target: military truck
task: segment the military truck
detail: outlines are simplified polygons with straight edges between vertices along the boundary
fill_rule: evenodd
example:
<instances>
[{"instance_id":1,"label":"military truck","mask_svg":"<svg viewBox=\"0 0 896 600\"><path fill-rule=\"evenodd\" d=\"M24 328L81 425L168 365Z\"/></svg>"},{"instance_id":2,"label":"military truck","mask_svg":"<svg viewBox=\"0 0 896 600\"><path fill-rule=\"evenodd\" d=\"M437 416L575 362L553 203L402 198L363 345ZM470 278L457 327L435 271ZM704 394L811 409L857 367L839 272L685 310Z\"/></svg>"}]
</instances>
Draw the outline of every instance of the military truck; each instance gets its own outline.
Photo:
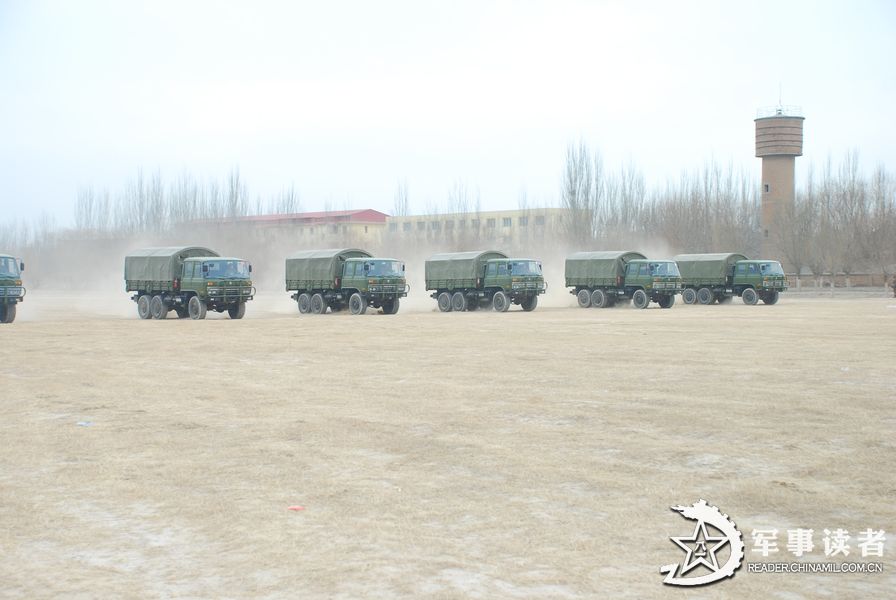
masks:
<instances>
[{"instance_id":1,"label":"military truck","mask_svg":"<svg viewBox=\"0 0 896 600\"><path fill-rule=\"evenodd\" d=\"M536 308L539 294L544 293L546 289L541 263L535 259L521 258L511 258L498 251L474 251L468 252L436 254L427 259L425 266L426 291L432 291L431 297L437 300L439 309L443 312L474 310L491 306L496 312L506 312L512 304L520 305L524 311L531 311Z\"/></svg>"},{"instance_id":2,"label":"military truck","mask_svg":"<svg viewBox=\"0 0 896 600\"><path fill-rule=\"evenodd\" d=\"M179 318L204 319L209 309L220 313L227 311L231 319L241 319L245 314L246 302L253 299L255 292L251 279L252 266L244 259L220 256L217 252L204 247L157 247L138 250L126 256L124 272L126 291L136 293L131 297L137 304L138 315L142 319L165 319L170 311L174 310Z\"/></svg>"},{"instance_id":3,"label":"military truck","mask_svg":"<svg viewBox=\"0 0 896 600\"><path fill-rule=\"evenodd\" d=\"M681 289L681 280L676 263L671 260L648 260L642 253L627 251L600 251L596 252L581 252L570 255L566 260L565 267L566 286L571 288L570 293L576 296L578 305L583 308L603 308L612 306L618 302L631 302L634 307L640 309L647 308L652 300L662 308L671 308L674 304L676 295Z\"/></svg>"},{"instance_id":4,"label":"military truck","mask_svg":"<svg viewBox=\"0 0 896 600\"><path fill-rule=\"evenodd\" d=\"M0 254L0 323L5 324L11 323L15 320L17 309L17 303L22 302L26 294L21 278L21 274L25 267L22 261L12 256Z\"/></svg>"},{"instance_id":5,"label":"military truck","mask_svg":"<svg viewBox=\"0 0 896 600\"><path fill-rule=\"evenodd\" d=\"M333 313L347 309L354 315L364 314L368 308L382 309L385 314L393 315L398 313L401 298L406 296L410 286L406 284L404 263L396 259L373 257L371 253L361 249L325 249L298 252L286 259L286 290L295 292L291 297L296 301L300 313L325 314L328 307Z\"/></svg>"},{"instance_id":6,"label":"military truck","mask_svg":"<svg viewBox=\"0 0 896 600\"><path fill-rule=\"evenodd\" d=\"M770 260L751 260L742 254L734 253L717 253L715 254L687 254L679 255L674 258L682 275L683 288L682 299L685 304L699 303L706 305L716 302L723 303L730 302L734 296L740 296L746 305L755 305L760 299L766 304L772 305L778 302L780 292L787 290L787 279L779 262Z\"/></svg>"}]
</instances>

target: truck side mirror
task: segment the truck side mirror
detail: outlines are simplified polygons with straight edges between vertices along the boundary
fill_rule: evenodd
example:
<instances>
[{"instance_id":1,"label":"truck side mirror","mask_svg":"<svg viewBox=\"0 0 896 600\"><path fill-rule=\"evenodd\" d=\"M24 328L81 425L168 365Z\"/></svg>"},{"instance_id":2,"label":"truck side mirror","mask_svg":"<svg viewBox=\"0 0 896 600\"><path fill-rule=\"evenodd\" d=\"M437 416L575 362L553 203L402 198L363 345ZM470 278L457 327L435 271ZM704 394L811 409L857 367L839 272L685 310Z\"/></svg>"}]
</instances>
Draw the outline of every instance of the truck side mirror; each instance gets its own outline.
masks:
<instances>
[{"instance_id":1,"label":"truck side mirror","mask_svg":"<svg viewBox=\"0 0 896 600\"><path fill-rule=\"evenodd\" d=\"M248 270L251 274L252 270L252 266L253 265L249 264L248 269Z\"/></svg>"},{"instance_id":2,"label":"truck side mirror","mask_svg":"<svg viewBox=\"0 0 896 600\"><path fill-rule=\"evenodd\" d=\"M405 268L405 264L402 264L402 272L404 272L406 267Z\"/></svg>"},{"instance_id":3,"label":"truck side mirror","mask_svg":"<svg viewBox=\"0 0 896 600\"><path fill-rule=\"evenodd\" d=\"M20 262L20 272L24 272L25 268L24 262Z\"/></svg>"},{"instance_id":4,"label":"truck side mirror","mask_svg":"<svg viewBox=\"0 0 896 600\"><path fill-rule=\"evenodd\" d=\"M203 274L207 274L209 272L209 268L208 265L204 264L203 266L202 264L202 272Z\"/></svg>"},{"instance_id":5,"label":"truck side mirror","mask_svg":"<svg viewBox=\"0 0 896 600\"><path fill-rule=\"evenodd\" d=\"M368 263L364 263L364 271L367 272L370 270L370 264Z\"/></svg>"},{"instance_id":6,"label":"truck side mirror","mask_svg":"<svg viewBox=\"0 0 896 600\"><path fill-rule=\"evenodd\" d=\"M510 273L512 272L512 263L507 263L506 267L509 274Z\"/></svg>"}]
</instances>

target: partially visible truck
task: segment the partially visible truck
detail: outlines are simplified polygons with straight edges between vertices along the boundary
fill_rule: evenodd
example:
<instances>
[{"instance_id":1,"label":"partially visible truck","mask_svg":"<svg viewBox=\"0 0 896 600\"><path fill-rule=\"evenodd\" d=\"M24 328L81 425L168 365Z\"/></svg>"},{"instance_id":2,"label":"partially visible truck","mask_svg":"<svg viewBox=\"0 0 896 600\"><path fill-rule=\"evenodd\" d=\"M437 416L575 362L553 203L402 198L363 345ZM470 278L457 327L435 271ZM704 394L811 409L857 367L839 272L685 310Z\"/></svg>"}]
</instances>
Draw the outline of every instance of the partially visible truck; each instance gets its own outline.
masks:
<instances>
[{"instance_id":1,"label":"partially visible truck","mask_svg":"<svg viewBox=\"0 0 896 600\"><path fill-rule=\"evenodd\" d=\"M0 254L0 323L5 324L11 323L15 320L18 303L23 301L26 294L26 290L21 279L21 273L25 270L24 262L10 255Z\"/></svg>"},{"instance_id":2,"label":"partially visible truck","mask_svg":"<svg viewBox=\"0 0 896 600\"><path fill-rule=\"evenodd\" d=\"M432 291L431 297L437 300L439 309L443 312L473 310L491 306L495 311L506 312L512 304L520 305L525 312L536 309L539 295L545 292L546 288L540 260L525 258L510 258L501 251L481 251L435 254L425 261L425 273L426 291Z\"/></svg>"},{"instance_id":3,"label":"partially visible truck","mask_svg":"<svg viewBox=\"0 0 896 600\"><path fill-rule=\"evenodd\" d=\"M671 308L675 301L675 296L681 289L681 280L676 263L671 260L649 260L641 253L629 251L599 251L595 252L581 252L570 255L566 260L565 267L566 286L571 288L570 293L575 295L579 306L601 308L609 307L620 301L625 302L631 301L634 308L646 309L652 300L662 308Z\"/></svg>"},{"instance_id":4,"label":"partially visible truck","mask_svg":"<svg viewBox=\"0 0 896 600\"><path fill-rule=\"evenodd\" d=\"M138 315L142 319L165 319L170 311L174 310L179 318L204 319L209 309L220 313L227 311L231 319L241 319L245 314L246 302L253 299L255 292L251 279L252 266L246 260L230 257L223 257L213 250L202 247L157 247L137 250L125 257L124 277L126 282L126 291L135 292L132 298L137 304Z\"/></svg>"},{"instance_id":5,"label":"partially visible truck","mask_svg":"<svg viewBox=\"0 0 896 600\"><path fill-rule=\"evenodd\" d=\"M674 258L682 275L682 299L685 304L699 303L706 305L716 302L723 303L730 302L734 296L740 296L746 305L756 305L760 299L766 304L772 305L778 302L780 293L787 290L787 279L779 262L771 260L750 260L745 255L737 253L712 253L710 254L682 254Z\"/></svg>"},{"instance_id":6,"label":"partially visible truck","mask_svg":"<svg viewBox=\"0 0 896 600\"><path fill-rule=\"evenodd\" d=\"M401 298L407 295L409 288L406 281L404 263L398 259L373 257L371 253L361 249L324 249L298 252L286 259L286 290L295 292L291 297L296 301L300 313L324 314L328 307L333 313L347 309L354 315L364 314L368 308L382 309L385 314L393 315L398 313Z\"/></svg>"}]
</instances>

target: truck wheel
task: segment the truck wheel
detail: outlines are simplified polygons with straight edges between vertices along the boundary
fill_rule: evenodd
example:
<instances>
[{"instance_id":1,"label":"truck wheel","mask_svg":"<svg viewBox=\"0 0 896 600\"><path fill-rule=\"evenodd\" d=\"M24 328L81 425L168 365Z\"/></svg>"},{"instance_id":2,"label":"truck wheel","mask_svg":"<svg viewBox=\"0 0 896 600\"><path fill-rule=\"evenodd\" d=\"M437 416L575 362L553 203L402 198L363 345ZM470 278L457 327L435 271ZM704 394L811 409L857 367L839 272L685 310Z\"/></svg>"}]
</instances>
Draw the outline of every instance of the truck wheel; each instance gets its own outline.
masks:
<instances>
[{"instance_id":1,"label":"truck wheel","mask_svg":"<svg viewBox=\"0 0 896 600\"><path fill-rule=\"evenodd\" d=\"M244 317L246 309L246 302L238 302L237 304L228 308L228 313L231 319L241 319Z\"/></svg>"},{"instance_id":2,"label":"truck wheel","mask_svg":"<svg viewBox=\"0 0 896 600\"><path fill-rule=\"evenodd\" d=\"M311 296L310 305L311 313L318 315L326 313L327 308L327 304L322 294L316 293Z\"/></svg>"},{"instance_id":3,"label":"truck wheel","mask_svg":"<svg viewBox=\"0 0 896 600\"><path fill-rule=\"evenodd\" d=\"M167 318L168 308L164 303L161 295L154 295L150 302L150 312L153 319L163 319Z\"/></svg>"},{"instance_id":4,"label":"truck wheel","mask_svg":"<svg viewBox=\"0 0 896 600\"><path fill-rule=\"evenodd\" d=\"M763 302L768 305L773 305L777 303L779 298L779 292L776 290L772 290L774 291L767 292L763 298Z\"/></svg>"},{"instance_id":5,"label":"truck wheel","mask_svg":"<svg viewBox=\"0 0 896 600\"><path fill-rule=\"evenodd\" d=\"M495 293L492 301L494 310L498 312L507 312L510 306L510 302L506 294L502 290Z\"/></svg>"},{"instance_id":6,"label":"truck wheel","mask_svg":"<svg viewBox=\"0 0 896 600\"><path fill-rule=\"evenodd\" d=\"M712 291L708 288L700 288L697 292L696 296L699 303L703 305L710 305L713 301L713 296Z\"/></svg>"},{"instance_id":7,"label":"truck wheel","mask_svg":"<svg viewBox=\"0 0 896 600\"><path fill-rule=\"evenodd\" d=\"M521 306L524 311L530 312L534 310L537 306L538 300L537 296L534 295L521 302Z\"/></svg>"},{"instance_id":8,"label":"truck wheel","mask_svg":"<svg viewBox=\"0 0 896 600\"><path fill-rule=\"evenodd\" d=\"M685 304L692 304L696 303L697 299L697 294L695 290L691 288L687 288L682 291L682 299Z\"/></svg>"},{"instance_id":9,"label":"truck wheel","mask_svg":"<svg viewBox=\"0 0 896 600\"><path fill-rule=\"evenodd\" d=\"M661 308L666 309L670 308L674 305L675 301L675 295L667 295L665 296L661 296L658 303Z\"/></svg>"},{"instance_id":10,"label":"truck wheel","mask_svg":"<svg viewBox=\"0 0 896 600\"><path fill-rule=\"evenodd\" d=\"M350 298L349 303L349 307L351 314L356 315L361 315L365 313L367 308L367 303L363 297L359 293L355 292Z\"/></svg>"},{"instance_id":11,"label":"truck wheel","mask_svg":"<svg viewBox=\"0 0 896 600\"><path fill-rule=\"evenodd\" d=\"M192 296L189 301L188 306L189 317L194 320L198 320L205 319L207 311L206 303L197 296Z\"/></svg>"},{"instance_id":12,"label":"truck wheel","mask_svg":"<svg viewBox=\"0 0 896 600\"><path fill-rule=\"evenodd\" d=\"M298 309L301 314L308 314L311 310L311 296L307 293L303 293L299 295L297 301Z\"/></svg>"},{"instance_id":13,"label":"truck wheel","mask_svg":"<svg viewBox=\"0 0 896 600\"><path fill-rule=\"evenodd\" d=\"M10 324L14 322L16 315L17 310L15 302L10 304L0 305L0 323L6 324Z\"/></svg>"},{"instance_id":14,"label":"truck wheel","mask_svg":"<svg viewBox=\"0 0 896 600\"><path fill-rule=\"evenodd\" d=\"M445 312L451 312L452 308L451 296L446 292L443 292L438 295L437 300L438 306L440 311Z\"/></svg>"},{"instance_id":15,"label":"truck wheel","mask_svg":"<svg viewBox=\"0 0 896 600\"><path fill-rule=\"evenodd\" d=\"M649 304L650 300L645 291L638 288L634 293L632 297L633 306L637 309L645 309Z\"/></svg>"},{"instance_id":16,"label":"truck wheel","mask_svg":"<svg viewBox=\"0 0 896 600\"><path fill-rule=\"evenodd\" d=\"M591 292L587 289L581 289L576 295L578 306L582 308L587 308L591 306Z\"/></svg>"},{"instance_id":17,"label":"truck wheel","mask_svg":"<svg viewBox=\"0 0 896 600\"><path fill-rule=\"evenodd\" d=\"M394 299L383 302L383 310L384 314L390 315L394 315L398 313L400 302L400 298L394 298Z\"/></svg>"},{"instance_id":18,"label":"truck wheel","mask_svg":"<svg viewBox=\"0 0 896 600\"><path fill-rule=\"evenodd\" d=\"M605 291L600 289L595 289L591 294L591 306L595 308L605 308L607 305L608 299Z\"/></svg>"},{"instance_id":19,"label":"truck wheel","mask_svg":"<svg viewBox=\"0 0 896 600\"><path fill-rule=\"evenodd\" d=\"M150 319L152 316L150 310L150 298L147 294L142 294L138 297L137 304L138 315L140 319Z\"/></svg>"},{"instance_id":20,"label":"truck wheel","mask_svg":"<svg viewBox=\"0 0 896 600\"><path fill-rule=\"evenodd\" d=\"M758 295L753 288L745 288L742 293L742 299L745 305L756 305L758 301Z\"/></svg>"},{"instance_id":21,"label":"truck wheel","mask_svg":"<svg viewBox=\"0 0 896 600\"><path fill-rule=\"evenodd\" d=\"M466 310L467 306L467 302L466 298L462 292L455 292L451 298L451 307L452 311L458 312L462 312Z\"/></svg>"}]
</instances>

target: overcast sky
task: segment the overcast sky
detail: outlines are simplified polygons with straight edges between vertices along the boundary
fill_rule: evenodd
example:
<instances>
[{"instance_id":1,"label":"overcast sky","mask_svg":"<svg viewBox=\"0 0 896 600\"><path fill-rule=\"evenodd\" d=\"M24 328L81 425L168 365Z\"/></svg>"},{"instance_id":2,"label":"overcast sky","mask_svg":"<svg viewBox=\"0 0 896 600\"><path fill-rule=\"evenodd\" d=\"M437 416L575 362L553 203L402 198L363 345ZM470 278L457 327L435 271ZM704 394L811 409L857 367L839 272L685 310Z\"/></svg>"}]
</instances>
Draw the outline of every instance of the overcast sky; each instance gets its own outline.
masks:
<instances>
[{"instance_id":1,"label":"overcast sky","mask_svg":"<svg viewBox=\"0 0 896 600\"><path fill-rule=\"evenodd\" d=\"M253 195L268 195L294 183L307 210L322 209L325 204L390 211L397 182L407 180L412 208L418 212L444 200L456 180L480 192L483 209L515 208L524 189L532 206L556 202L566 145L581 139L600 149L610 167L633 161L651 182L661 183L712 158L747 169L758 177L760 162L752 155L756 108L777 104L780 84L784 103L802 106L805 117L805 156L798 160L798 175L809 165L858 148L863 164L896 167L896 2L861 2L492 2L62 2L0 0L0 221L34 216L46 210L67 223L79 185L119 188L139 169L160 171L168 180L185 171L201 178L221 178L238 166Z\"/></svg>"}]
</instances>

